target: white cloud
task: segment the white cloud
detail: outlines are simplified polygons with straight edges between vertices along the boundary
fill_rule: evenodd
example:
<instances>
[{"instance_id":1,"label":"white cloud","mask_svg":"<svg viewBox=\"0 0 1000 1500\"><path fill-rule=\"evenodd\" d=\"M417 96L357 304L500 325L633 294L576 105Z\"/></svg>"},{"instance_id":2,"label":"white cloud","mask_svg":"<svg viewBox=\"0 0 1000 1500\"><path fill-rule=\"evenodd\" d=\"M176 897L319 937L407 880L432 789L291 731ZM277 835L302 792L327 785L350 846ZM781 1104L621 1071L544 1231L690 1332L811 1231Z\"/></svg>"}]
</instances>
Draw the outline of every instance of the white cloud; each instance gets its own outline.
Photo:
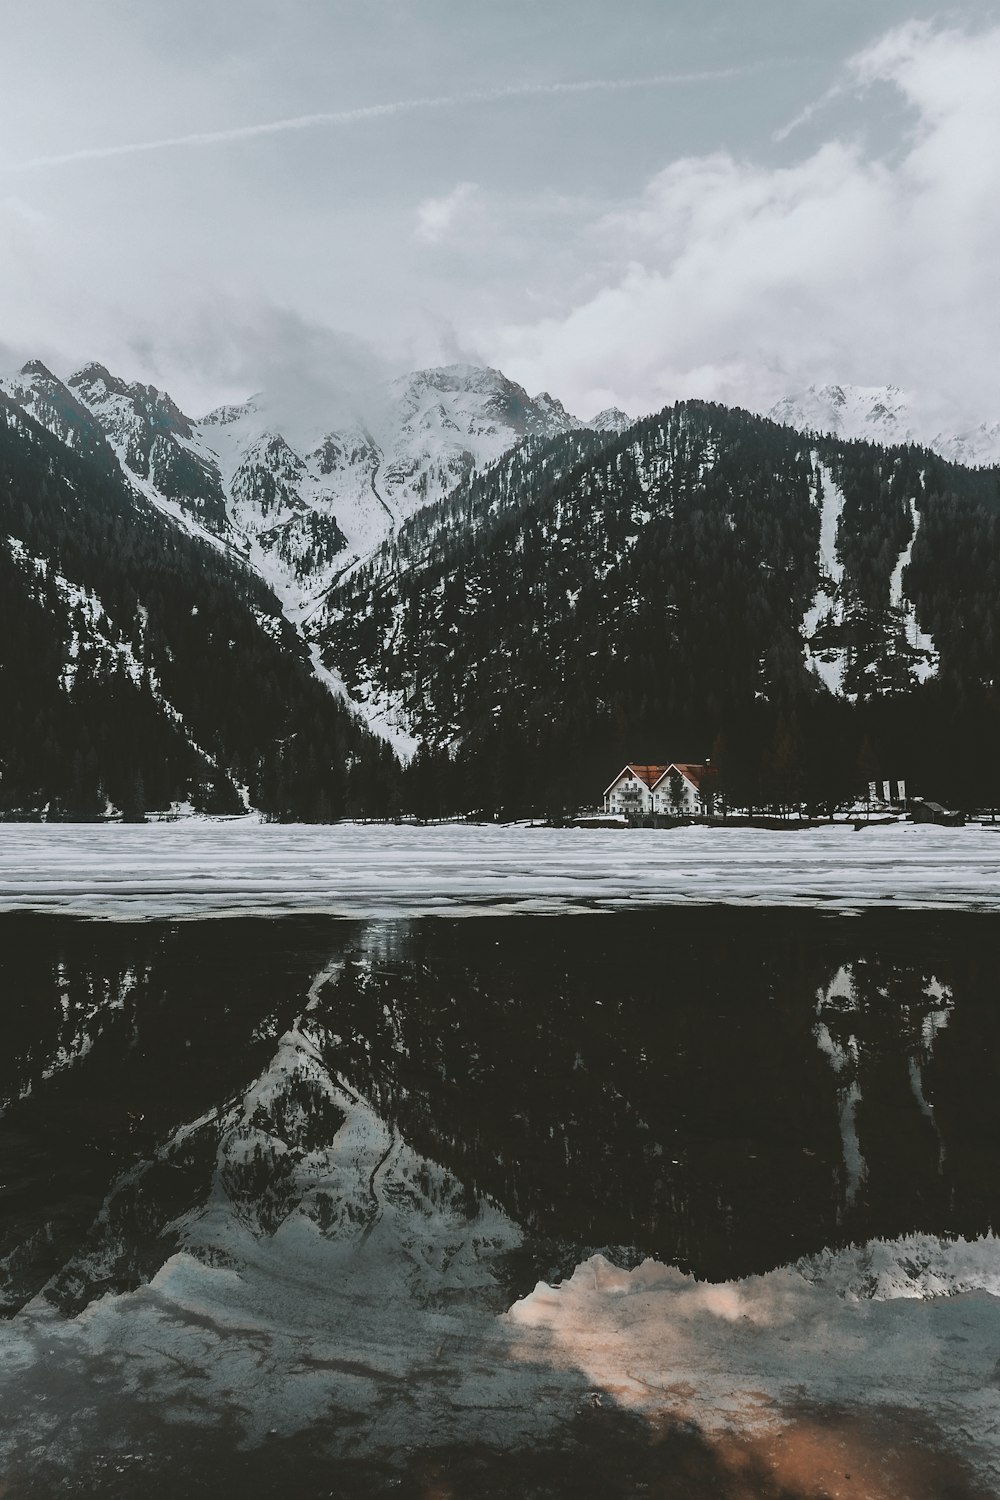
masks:
<instances>
[{"instance_id":1,"label":"white cloud","mask_svg":"<svg viewBox=\"0 0 1000 1500\"><path fill-rule=\"evenodd\" d=\"M858 138L830 140L790 167L758 164L725 152L675 161L652 180L641 197L592 227L588 255L606 267L602 286L583 297L567 314L497 329L483 339L498 363L531 388L550 387L584 410L600 392L635 410L693 394L762 407L799 384L831 379L871 384L892 381L940 400L940 416L954 420L1000 412L1000 363L995 352L1000 300L996 263L1000 226L1000 26L974 34L913 23L891 31L849 63L847 77L862 111L886 85L907 108L902 136L888 154L876 155Z\"/></svg>"},{"instance_id":2,"label":"white cloud","mask_svg":"<svg viewBox=\"0 0 1000 1500\"><path fill-rule=\"evenodd\" d=\"M415 237L424 244L437 244L449 237L454 231L466 212L475 201L479 190L475 183L465 181L457 184L453 190L442 197L428 197L418 204Z\"/></svg>"}]
</instances>

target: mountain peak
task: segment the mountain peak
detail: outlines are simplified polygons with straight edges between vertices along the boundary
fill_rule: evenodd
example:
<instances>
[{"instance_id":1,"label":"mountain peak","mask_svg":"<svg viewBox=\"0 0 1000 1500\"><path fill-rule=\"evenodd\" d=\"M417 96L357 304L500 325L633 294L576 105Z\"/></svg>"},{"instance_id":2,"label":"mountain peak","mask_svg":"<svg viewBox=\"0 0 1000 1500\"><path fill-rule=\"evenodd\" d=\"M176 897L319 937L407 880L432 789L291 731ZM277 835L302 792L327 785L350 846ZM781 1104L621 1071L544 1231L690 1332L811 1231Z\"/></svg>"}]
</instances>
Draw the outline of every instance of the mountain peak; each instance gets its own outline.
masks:
<instances>
[{"instance_id":1,"label":"mountain peak","mask_svg":"<svg viewBox=\"0 0 1000 1500\"><path fill-rule=\"evenodd\" d=\"M101 381L108 385L119 384L104 365L96 361L90 361L69 377L67 384L73 386Z\"/></svg>"},{"instance_id":2,"label":"mountain peak","mask_svg":"<svg viewBox=\"0 0 1000 1500\"><path fill-rule=\"evenodd\" d=\"M568 419L569 421L569 416L564 405L559 399L554 397L547 391L542 391L533 398L536 405Z\"/></svg>"},{"instance_id":3,"label":"mountain peak","mask_svg":"<svg viewBox=\"0 0 1000 1500\"><path fill-rule=\"evenodd\" d=\"M616 407L611 407L603 410L596 414L587 425L594 431L613 433L622 433L633 425L633 420L627 413Z\"/></svg>"},{"instance_id":4,"label":"mountain peak","mask_svg":"<svg viewBox=\"0 0 1000 1500\"><path fill-rule=\"evenodd\" d=\"M232 425L254 415L258 411L253 397L243 403L225 404L212 409L200 419L199 425L210 427L216 426L223 427Z\"/></svg>"},{"instance_id":5,"label":"mountain peak","mask_svg":"<svg viewBox=\"0 0 1000 1500\"><path fill-rule=\"evenodd\" d=\"M55 383L59 383L57 378L53 373L41 360L35 359L27 362L21 367L19 374L23 377L39 377Z\"/></svg>"},{"instance_id":6,"label":"mountain peak","mask_svg":"<svg viewBox=\"0 0 1000 1500\"><path fill-rule=\"evenodd\" d=\"M159 431L177 432L186 438L191 438L192 426L189 418L180 410L167 392L141 382L129 383L112 374L99 362L90 362L69 377L67 384L98 418L109 435L116 431L120 437L123 427L134 429L136 422L147 424Z\"/></svg>"}]
</instances>

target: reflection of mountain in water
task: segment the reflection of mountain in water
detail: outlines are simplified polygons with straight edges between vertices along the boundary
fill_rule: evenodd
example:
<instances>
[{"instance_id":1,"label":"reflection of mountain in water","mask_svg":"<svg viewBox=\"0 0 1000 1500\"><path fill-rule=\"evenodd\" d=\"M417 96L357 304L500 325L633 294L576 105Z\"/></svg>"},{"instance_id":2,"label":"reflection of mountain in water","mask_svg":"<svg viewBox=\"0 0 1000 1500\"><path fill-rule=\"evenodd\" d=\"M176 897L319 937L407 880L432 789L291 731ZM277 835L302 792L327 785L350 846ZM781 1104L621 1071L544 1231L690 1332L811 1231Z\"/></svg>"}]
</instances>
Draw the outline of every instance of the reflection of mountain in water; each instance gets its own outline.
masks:
<instances>
[{"instance_id":1,"label":"reflection of mountain in water","mask_svg":"<svg viewBox=\"0 0 1000 1500\"><path fill-rule=\"evenodd\" d=\"M43 1286L61 1307L79 1307L103 1289L139 1285L180 1245L221 1266L295 1221L332 1243L369 1244L408 1217L450 1265L491 1201L526 1234L526 1278L568 1269L594 1247L656 1257L719 1278L765 1269L826 1246L918 1230L979 1233L996 1220L998 1023L992 1006L994 918L887 913L849 920L805 913L696 910L614 917L400 922L367 928L318 920L114 926L25 918L4 923L5 1054L0 1065L0 1178L5 1209L0 1290L12 1310ZM519 1238L511 1228L480 1236L483 1257Z\"/></svg>"},{"instance_id":2,"label":"reflection of mountain in water","mask_svg":"<svg viewBox=\"0 0 1000 1500\"><path fill-rule=\"evenodd\" d=\"M496 1197L565 1270L584 1247L625 1246L718 1278L762 1269L819 1246L937 1226L981 1230L993 1223L989 1173L972 1167L995 1138L995 1064L983 1041L996 1033L989 952L995 930L990 920L874 914L848 920L806 913L691 911L548 924L432 923L382 930L342 972L329 999L331 1062L415 1142L479 1189Z\"/></svg>"},{"instance_id":3,"label":"reflection of mountain in water","mask_svg":"<svg viewBox=\"0 0 1000 1500\"><path fill-rule=\"evenodd\" d=\"M589 1453L579 1413L606 1423L613 1403L680 1422L691 1439L738 1411L773 1422L783 1403L876 1401L919 1409L922 1433L944 1413L970 1444L995 1360L999 1275L994 1239L943 1245L940 1235L981 1233L997 1216L999 1022L994 1007L996 918L892 912L847 920L812 913L696 909L618 916L436 920L367 926L317 919L119 925L36 919L0 921L0 1100L0 1290L11 1320L0 1325L0 1466L18 1494L132 1494L138 1478L148 1495L313 1493L353 1478L367 1495L387 1454L479 1442L488 1411L491 1444L536 1454L541 1440ZM628 1273L587 1252L601 1244L620 1265L649 1252L722 1281L757 1267L768 1275L703 1284L650 1260ZM969 1290L934 1307L911 1303L902 1319L880 1298ZM577 1268L560 1289L542 1285L497 1317L536 1277ZM904 1243L835 1247L923 1229ZM703 1492L727 1494L708 1467ZM462 1493L498 1493L477 1478Z\"/></svg>"}]
</instances>

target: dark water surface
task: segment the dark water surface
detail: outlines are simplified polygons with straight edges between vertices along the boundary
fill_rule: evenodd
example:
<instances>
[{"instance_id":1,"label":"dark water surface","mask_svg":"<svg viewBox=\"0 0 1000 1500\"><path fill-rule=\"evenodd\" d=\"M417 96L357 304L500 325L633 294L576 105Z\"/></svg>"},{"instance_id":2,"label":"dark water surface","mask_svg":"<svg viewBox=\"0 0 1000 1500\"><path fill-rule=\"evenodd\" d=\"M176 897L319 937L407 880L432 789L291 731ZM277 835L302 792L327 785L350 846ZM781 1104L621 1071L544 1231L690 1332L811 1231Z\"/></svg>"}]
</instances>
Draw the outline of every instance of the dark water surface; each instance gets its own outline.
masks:
<instances>
[{"instance_id":1,"label":"dark water surface","mask_svg":"<svg viewBox=\"0 0 1000 1500\"><path fill-rule=\"evenodd\" d=\"M107 1288L134 1286L154 1272L171 1248L166 1226L202 1192L208 1164L195 1156L147 1172L141 1196L124 1220L122 1255L100 1280L59 1279L60 1269L81 1246L111 1184L150 1155L166 1134L239 1096L273 1052L274 1040L302 1011L315 976L329 968L310 1015L326 1064L422 1153L450 1169L470 1190L491 1195L528 1233L528 1250L510 1274L520 1288L538 1274L567 1270L593 1248L616 1247L626 1261L650 1254L716 1280L767 1270L817 1248L918 1230L974 1236L1000 1223L1000 917L875 911L849 917L805 911L704 909L607 916L423 919L371 925L303 918L116 924L20 915L0 917L0 1303L10 1315L47 1283L67 1311Z\"/></svg>"},{"instance_id":2,"label":"dark water surface","mask_svg":"<svg viewBox=\"0 0 1000 1500\"><path fill-rule=\"evenodd\" d=\"M111 1500L270 1496L721 1496L728 1500L983 1496L943 1431L920 1411L796 1411L779 1455L665 1416L658 1429L616 1407L613 1389L591 1392L587 1375L536 1362L507 1386L495 1315L542 1277L554 1281L598 1248L623 1265L650 1255L715 1280L766 1271L808 1252L914 1231L975 1237L1000 1222L1000 915L670 908L625 915L435 918L373 923L302 917L118 923L23 915L0 916L0 1295L5 1368L0 1368L0 1494L10 1500L100 1495ZM498 1230L481 1208L484 1194L524 1231ZM168 1263L174 1267L167 1293L146 1285Z\"/></svg>"}]
</instances>

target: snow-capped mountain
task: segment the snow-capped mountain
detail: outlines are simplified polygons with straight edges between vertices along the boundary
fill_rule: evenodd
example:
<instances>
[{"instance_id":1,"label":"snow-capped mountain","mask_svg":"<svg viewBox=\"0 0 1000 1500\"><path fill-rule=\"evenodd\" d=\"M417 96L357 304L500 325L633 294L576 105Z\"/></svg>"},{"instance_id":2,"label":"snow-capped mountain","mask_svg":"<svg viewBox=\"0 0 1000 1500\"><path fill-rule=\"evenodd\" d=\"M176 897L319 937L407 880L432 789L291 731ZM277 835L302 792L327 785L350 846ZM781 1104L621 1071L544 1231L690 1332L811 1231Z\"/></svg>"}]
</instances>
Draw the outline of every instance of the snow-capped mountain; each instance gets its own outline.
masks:
<instances>
[{"instance_id":1,"label":"snow-capped mountain","mask_svg":"<svg viewBox=\"0 0 1000 1500\"><path fill-rule=\"evenodd\" d=\"M849 440L861 440L885 446L913 443L928 447L950 461L972 467L1000 464L1000 422L984 423L957 431L942 430L937 422L922 413L918 399L893 385L875 387L830 384L821 386L812 385L802 392L787 396L773 406L767 414L772 420L800 431L827 433Z\"/></svg>"},{"instance_id":2,"label":"snow-capped mountain","mask_svg":"<svg viewBox=\"0 0 1000 1500\"><path fill-rule=\"evenodd\" d=\"M573 416L547 392L534 397L497 370L462 364L413 372L359 397L357 414L335 425L283 411L281 392L260 395L240 405L220 407L198 422L183 414L168 394L148 385L124 382L99 364L89 364L63 382L41 363L33 362L0 383L1 390L76 451L90 451L99 437L107 438L125 478L149 501L188 529L241 556L276 592L290 618L301 621L344 568L366 555L419 508L440 498L474 471L488 466L526 437L550 438L587 425L604 432L622 432L631 419L618 410L604 411L589 424Z\"/></svg>"},{"instance_id":3,"label":"snow-capped mountain","mask_svg":"<svg viewBox=\"0 0 1000 1500\"><path fill-rule=\"evenodd\" d=\"M186 530L221 544L229 533L225 499L217 466L197 442L194 426L165 394L152 387L118 381L102 365L90 364L63 382L40 361L31 361L16 374L0 379L0 396L7 397L77 455L116 468L134 490Z\"/></svg>"},{"instance_id":4,"label":"snow-capped mountain","mask_svg":"<svg viewBox=\"0 0 1000 1500\"><path fill-rule=\"evenodd\" d=\"M939 435L930 445L952 461L971 467L1000 465L1000 421L991 423L984 422L951 436Z\"/></svg>"},{"instance_id":5,"label":"snow-capped mountain","mask_svg":"<svg viewBox=\"0 0 1000 1500\"><path fill-rule=\"evenodd\" d=\"M633 419L619 408L606 408L597 414L587 425L594 431L619 434L627 430L633 423Z\"/></svg>"},{"instance_id":6,"label":"snow-capped mountain","mask_svg":"<svg viewBox=\"0 0 1000 1500\"><path fill-rule=\"evenodd\" d=\"M487 466L526 436L554 436L583 425L545 392L535 398L497 371L464 364L409 373L360 398L358 416L332 430L321 425L295 433L295 446L283 435L275 401L266 395L209 413L198 429L199 441L222 473L233 530L249 544L253 564L268 578L293 613L300 613L325 591L334 575L364 555L420 507L439 498L475 469Z\"/></svg>"},{"instance_id":7,"label":"snow-capped mountain","mask_svg":"<svg viewBox=\"0 0 1000 1500\"><path fill-rule=\"evenodd\" d=\"M865 440L885 445L916 441L910 413L911 399L896 386L870 387L831 384L822 386L810 385L806 391L785 397L768 412L771 419L800 431L831 433L849 440Z\"/></svg>"},{"instance_id":8,"label":"snow-capped mountain","mask_svg":"<svg viewBox=\"0 0 1000 1500\"><path fill-rule=\"evenodd\" d=\"M130 490L186 532L252 571L277 597L285 615L307 639L317 674L329 690L340 693L338 676L320 664L306 624L336 580L419 511L526 440L551 439L582 428L613 436L631 425L621 410L604 411L588 423L573 416L547 391L533 397L497 370L464 364L416 371L358 395L356 414L327 419L279 391L262 393L243 403L216 408L199 422L184 414L168 394L149 385L125 382L99 363L88 364L64 381L37 360L0 382L0 391L73 452L124 478ZM388 729L370 705L362 705L363 715L382 736ZM405 754L413 745L389 736Z\"/></svg>"}]
</instances>

